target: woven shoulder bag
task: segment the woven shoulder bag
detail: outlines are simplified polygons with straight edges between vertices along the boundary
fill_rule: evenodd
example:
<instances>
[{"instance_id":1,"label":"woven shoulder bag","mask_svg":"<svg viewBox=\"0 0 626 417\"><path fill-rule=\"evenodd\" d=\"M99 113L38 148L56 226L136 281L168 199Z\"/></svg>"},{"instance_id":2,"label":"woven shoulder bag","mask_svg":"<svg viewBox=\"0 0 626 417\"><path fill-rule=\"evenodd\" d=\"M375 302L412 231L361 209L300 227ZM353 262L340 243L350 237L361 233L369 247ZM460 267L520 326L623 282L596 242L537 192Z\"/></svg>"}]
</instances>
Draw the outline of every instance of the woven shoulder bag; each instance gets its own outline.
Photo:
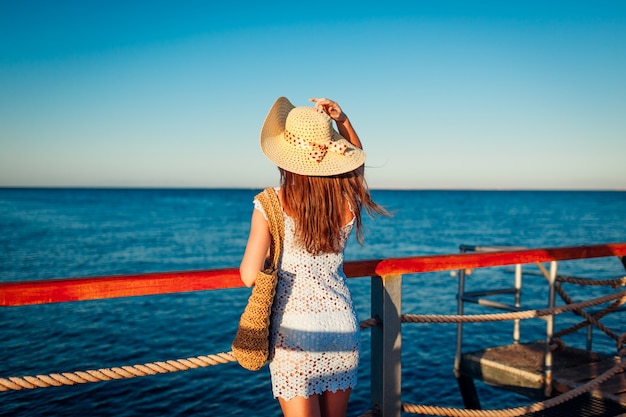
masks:
<instances>
[{"instance_id":1,"label":"woven shoulder bag","mask_svg":"<svg viewBox=\"0 0 626 417\"><path fill-rule=\"evenodd\" d=\"M236 336L232 344L233 355L241 366L246 369L254 371L258 370L267 362L269 355L269 329L272 303L274 298L278 279L278 267L284 235L284 222L281 205L274 189L268 188L255 197L262 205L267 217L272 238L270 246L270 256L263 271L259 271L246 307L241 316Z\"/></svg>"}]
</instances>

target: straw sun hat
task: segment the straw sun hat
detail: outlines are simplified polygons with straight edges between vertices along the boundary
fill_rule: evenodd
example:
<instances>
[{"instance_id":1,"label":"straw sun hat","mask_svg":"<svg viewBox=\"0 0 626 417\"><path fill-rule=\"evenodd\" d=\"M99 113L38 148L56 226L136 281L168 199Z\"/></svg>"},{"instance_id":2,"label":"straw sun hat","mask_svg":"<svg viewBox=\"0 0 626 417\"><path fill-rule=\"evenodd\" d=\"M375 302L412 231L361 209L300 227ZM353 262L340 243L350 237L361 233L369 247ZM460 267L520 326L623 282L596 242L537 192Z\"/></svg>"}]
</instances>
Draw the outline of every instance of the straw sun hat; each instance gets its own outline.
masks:
<instances>
[{"instance_id":1,"label":"straw sun hat","mask_svg":"<svg viewBox=\"0 0 626 417\"><path fill-rule=\"evenodd\" d=\"M340 135L332 126L332 120L327 114L319 112L313 107L295 107L286 97L279 97L271 108L265 120L261 131L260 142L263 153L280 168L297 174L311 176L330 176L345 173L360 167L365 162L365 153Z\"/></svg>"}]
</instances>

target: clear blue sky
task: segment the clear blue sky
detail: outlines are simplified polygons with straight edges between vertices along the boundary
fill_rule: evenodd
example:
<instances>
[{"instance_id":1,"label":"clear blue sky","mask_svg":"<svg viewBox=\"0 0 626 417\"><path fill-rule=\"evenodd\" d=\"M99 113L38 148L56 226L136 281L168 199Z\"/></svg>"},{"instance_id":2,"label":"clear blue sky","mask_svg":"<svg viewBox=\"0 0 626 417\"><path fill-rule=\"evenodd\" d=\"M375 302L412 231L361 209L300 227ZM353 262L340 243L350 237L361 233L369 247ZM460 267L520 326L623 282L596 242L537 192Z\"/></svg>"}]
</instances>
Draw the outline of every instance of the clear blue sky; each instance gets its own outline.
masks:
<instances>
[{"instance_id":1,"label":"clear blue sky","mask_svg":"<svg viewBox=\"0 0 626 417\"><path fill-rule=\"evenodd\" d=\"M262 122L273 101L284 94L297 105L308 105L308 97L324 96L337 100L353 121L368 153L367 177L371 187L416 188L547 189L626 189L626 1L355 1L330 2L88 1L19 1L0 1L0 186L261 187L277 183L277 169L259 152L258 137Z\"/></svg>"}]
</instances>

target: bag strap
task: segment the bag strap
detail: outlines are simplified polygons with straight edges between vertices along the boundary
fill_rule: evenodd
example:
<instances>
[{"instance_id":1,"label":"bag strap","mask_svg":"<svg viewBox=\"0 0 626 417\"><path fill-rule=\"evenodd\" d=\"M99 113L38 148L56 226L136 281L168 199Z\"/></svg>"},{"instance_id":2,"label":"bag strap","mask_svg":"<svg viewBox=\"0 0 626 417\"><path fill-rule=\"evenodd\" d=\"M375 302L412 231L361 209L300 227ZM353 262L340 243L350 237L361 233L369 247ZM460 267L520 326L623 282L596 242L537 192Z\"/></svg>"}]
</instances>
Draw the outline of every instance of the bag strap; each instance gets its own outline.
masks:
<instances>
[{"instance_id":1,"label":"bag strap","mask_svg":"<svg viewBox=\"0 0 626 417\"><path fill-rule=\"evenodd\" d=\"M280 204L276 191L272 188L266 188L263 192L259 193L256 197L263 207L267 218L272 238L270 246L270 259L272 259L272 263L273 269L277 269L284 237L284 222L282 206Z\"/></svg>"}]
</instances>

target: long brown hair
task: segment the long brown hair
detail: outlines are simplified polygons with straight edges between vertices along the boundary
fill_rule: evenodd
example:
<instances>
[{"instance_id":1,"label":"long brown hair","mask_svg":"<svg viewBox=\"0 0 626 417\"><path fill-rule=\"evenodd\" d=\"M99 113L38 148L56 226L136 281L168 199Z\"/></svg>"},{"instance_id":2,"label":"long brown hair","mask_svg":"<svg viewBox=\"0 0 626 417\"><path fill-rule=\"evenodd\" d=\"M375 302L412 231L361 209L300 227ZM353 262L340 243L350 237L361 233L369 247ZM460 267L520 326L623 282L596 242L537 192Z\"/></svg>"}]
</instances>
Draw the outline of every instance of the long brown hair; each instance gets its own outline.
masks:
<instances>
[{"instance_id":1,"label":"long brown hair","mask_svg":"<svg viewBox=\"0 0 626 417\"><path fill-rule=\"evenodd\" d=\"M341 241L341 231L343 226L349 219L345 218L347 202L355 218L356 232L358 242L363 244L362 219L362 208L370 215L390 215L387 211L372 200L372 199L361 168L340 175L324 177L299 175L279 168L281 175L281 188L284 207L295 218L296 228L296 238L308 252L314 255L325 253L337 253L342 250Z\"/></svg>"}]
</instances>

